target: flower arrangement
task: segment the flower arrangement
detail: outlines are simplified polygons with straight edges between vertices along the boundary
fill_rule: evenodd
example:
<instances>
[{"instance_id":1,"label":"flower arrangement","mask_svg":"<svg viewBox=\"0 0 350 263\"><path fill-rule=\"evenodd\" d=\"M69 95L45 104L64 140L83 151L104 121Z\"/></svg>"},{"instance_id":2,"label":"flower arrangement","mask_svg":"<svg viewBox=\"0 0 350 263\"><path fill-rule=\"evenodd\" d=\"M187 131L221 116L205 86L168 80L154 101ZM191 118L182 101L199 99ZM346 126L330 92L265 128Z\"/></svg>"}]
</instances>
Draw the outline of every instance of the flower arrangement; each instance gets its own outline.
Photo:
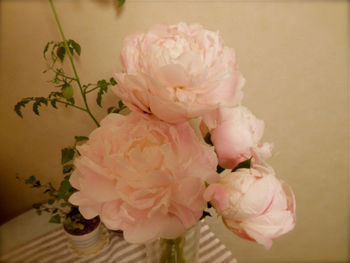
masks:
<instances>
[{"instance_id":1,"label":"flower arrangement","mask_svg":"<svg viewBox=\"0 0 350 263\"><path fill-rule=\"evenodd\" d=\"M84 143L71 149L76 153L74 161L68 168L71 173L66 179L74 189L67 200L79 209L80 213L87 219L99 217L108 229L122 230L127 241L135 243L144 243L159 239L176 239L208 213L207 207L213 206L231 231L243 238L257 242L269 249L275 238L293 229L295 222L295 200L292 190L287 184L276 178L274 170L265 162L271 156L272 144L261 142L264 130L264 122L256 118L247 108L242 105L244 79L238 68L234 50L225 45L218 32L209 31L197 24L180 23L173 25L158 24L146 32L135 33L127 37L121 54L122 72L116 72L109 81L103 80L93 84L82 85L76 71L73 60L73 53L80 55L80 46L73 40L66 40L60 27L63 42L51 42L45 49L44 56L50 46L53 62L48 68L56 74L53 80L61 90L50 94L47 98L26 98L16 105L16 111L30 101L34 101L33 109L49 102L55 107L57 102L83 110L90 115L98 127L87 137L83 137ZM109 87L122 100L118 107L110 107L107 115L99 124L89 109L86 98L88 93L98 90L97 103L101 106L101 97ZM67 76L62 69L55 68L56 61L63 60L66 53L69 58L76 76ZM85 107L75 105L73 85L78 86L84 100ZM121 110L127 107L132 111L127 114L120 114ZM74 154L69 154L68 161L72 160ZM58 23L57 15L52 5Z\"/></svg>"},{"instance_id":2,"label":"flower arrangement","mask_svg":"<svg viewBox=\"0 0 350 263\"><path fill-rule=\"evenodd\" d=\"M98 215L108 228L124 230L125 239L131 242L141 243L160 238L173 239L198 222L209 201L223 218L228 228L242 237L259 242L269 248L275 238L291 230L295 222L295 205L293 193L287 185L276 179L273 169L264 162L271 154L271 144L260 142L265 124L256 118L248 109L240 105L244 80L237 67L234 51L226 46L217 33L206 30L199 25L180 24L173 25L157 25L147 32L134 34L126 38L121 56L123 71L114 74L117 84L111 88L131 110L129 115L110 114L101 123L101 127L91 133L87 142L78 148L81 155L75 161L75 170L70 179L72 186L78 190L69 201L78 206L82 214L88 218ZM197 137L188 121L201 117L200 126L202 137L211 141L214 147ZM218 163L219 169L226 170L219 175L217 170Z\"/></svg>"}]
</instances>

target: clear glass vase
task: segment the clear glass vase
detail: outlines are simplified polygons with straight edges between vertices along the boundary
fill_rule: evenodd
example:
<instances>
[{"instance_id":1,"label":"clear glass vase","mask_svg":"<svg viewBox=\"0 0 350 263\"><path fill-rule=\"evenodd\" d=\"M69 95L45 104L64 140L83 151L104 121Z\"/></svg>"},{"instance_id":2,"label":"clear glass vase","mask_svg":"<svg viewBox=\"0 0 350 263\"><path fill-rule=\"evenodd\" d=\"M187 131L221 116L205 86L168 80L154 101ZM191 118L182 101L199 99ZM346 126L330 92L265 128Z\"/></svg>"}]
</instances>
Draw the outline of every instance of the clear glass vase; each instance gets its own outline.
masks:
<instances>
[{"instance_id":1,"label":"clear glass vase","mask_svg":"<svg viewBox=\"0 0 350 263\"><path fill-rule=\"evenodd\" d=\"M197 263L198 261L199 240L200 236L200 230L201 222L198 222L197 224L188 230L182 235L177 238L173 239L159 239L153 242L146 244L147 263Z\"/></svg>"}]
</instances>

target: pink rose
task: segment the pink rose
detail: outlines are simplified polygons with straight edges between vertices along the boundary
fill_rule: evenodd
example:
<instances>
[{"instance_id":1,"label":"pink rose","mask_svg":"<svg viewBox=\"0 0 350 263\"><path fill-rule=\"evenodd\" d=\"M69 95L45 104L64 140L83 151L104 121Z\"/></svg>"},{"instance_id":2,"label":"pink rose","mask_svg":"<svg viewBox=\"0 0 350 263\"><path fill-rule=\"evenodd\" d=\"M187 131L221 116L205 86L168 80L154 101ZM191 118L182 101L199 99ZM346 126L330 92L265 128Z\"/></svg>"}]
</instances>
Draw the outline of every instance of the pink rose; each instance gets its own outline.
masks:
<instances>
[{"instance_id":1,"label":"pink rose","mask_svg":"<svg viewBox=\"0 0 350 263\"><path fill-rule=\"evenodd\" d=\"M242 95L241 89L244 83L244 79L237 69L235 54L233 50L225 45L217 32L212 32L204 29L198 24L188 25L184 23L173 25L166 25L160 24L153 27L150 31L135 34L126 38L121 56L123 72L114 75L119 84L112 89L123 101L128 107L134 110L153 114L162 120L172 123L179 123L199 116L216 108L220 105L225 106L235 106L241 101Z\"/></svg>"},{"instance_id":2,"label":"pink rose","mask_svg":"<svg viewBox=\"0 0 350 263\"><path fill-rule=\"evenodd\" d=\"M295 200L293 192L289 186L276 178L272 168L258 165L250 169L240 169L221 178L219 184L211 184L206 190L204 195L206 200L211 202L215 208L218 214L222 215L225 225L232 231L241 237L250 240L254 240L268 248L270 248L274 239L292 230L295 225Z\"/></svg>"},{"instance_id":3,"label":"pink rose","mask_svg":"<svg viewBox=\"0 0 350 263\"><path fill-rule=\"evenodd\" d=\"M120 229L124 231L125 240L135 243L142 243L159 237L166 238L175 238L198 221L206 205L203 195L205 188L205 181L212 182L217 181L218 177L216 172L217 158L214 152L197 138L193 131L187 123L175 125L160 121L155 118L137 113L132 113L127 116L115 114L110 114L101 122L101 126L91 133L88 142L78 148L81 155L74 162L76 168L71 177L70 181L73 187L79 190L70 197L70 202L79 206L80 211L84 217L89 218L99 215L103 223L110 229Z\"/></svg>"},{"instance_id":4,"label":"pink rose","mask_svg":"<svg viewBox=\"0 0 350 263\"><path fill-rule=\"evenodd\" d=\"M238 163L253 157L253 162L262 162L271 156L271 145L268 143L260 144L259 142L263 136L264 128L264 123L262 120L258 120L246 107L240 106L231 108L223 107L209 113L204 116L201 126L202 133L209 129L211 136L211 140L213 143L218 156L220 167L233 169ZM203 124L205 123L207 127Z\"/></svg>"}]
</instances>

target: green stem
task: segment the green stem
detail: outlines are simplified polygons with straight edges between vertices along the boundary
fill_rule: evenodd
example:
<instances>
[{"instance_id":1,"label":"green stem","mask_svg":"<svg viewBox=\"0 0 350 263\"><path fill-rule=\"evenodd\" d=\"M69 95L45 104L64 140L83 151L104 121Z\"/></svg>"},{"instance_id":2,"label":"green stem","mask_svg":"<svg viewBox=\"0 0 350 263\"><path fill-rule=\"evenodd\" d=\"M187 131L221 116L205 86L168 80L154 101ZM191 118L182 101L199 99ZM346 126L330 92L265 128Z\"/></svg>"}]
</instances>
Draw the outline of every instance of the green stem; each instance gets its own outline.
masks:
<instances>
[{"instance_id":1,"label":"green stem","mask_svg":"<svg viewBox=\"0 0 350 263\"><path fill-rule=\"evenodd\" d=\"M85 112L87 112L87 109L77 106L73 104L68 103L60 100L54 99L49 99L49 101L53 101L54 100L59 103L66 104L64 105L70 106L76 108Z\"/></svg>"},{"instance_id":2,"label":"green stem","mask_svg":"<svg viewBox=\"0 0 350 263\"><path fill-rule=\"evenodd\" d=\"M87 91L86 90L86 94L91 92L95 90L101 88L99 87L95 87L91 89Z\"/></svg>"},{"instance_id":3,"label":"green stem","mask_svg":"<svg viewBox=\"0 0 350 263\"><path fill-rule=\"evenodd\" d=\"M77 72L73 59L72 55L69 49L68 44L61 26L56 10L53 3L53 0L49 0L51 7L52 10L54 14L56 22L60 32L61 36L63 40L65 49L68 55L73 71L78 85L83 98L84 103L86 108L86 111L90 116L98 127L100 126L98 122L93 115L90 110L87 102L86 95L83 90L82 86L80 82L80 79Z\"/></svg>"}]
</instances>

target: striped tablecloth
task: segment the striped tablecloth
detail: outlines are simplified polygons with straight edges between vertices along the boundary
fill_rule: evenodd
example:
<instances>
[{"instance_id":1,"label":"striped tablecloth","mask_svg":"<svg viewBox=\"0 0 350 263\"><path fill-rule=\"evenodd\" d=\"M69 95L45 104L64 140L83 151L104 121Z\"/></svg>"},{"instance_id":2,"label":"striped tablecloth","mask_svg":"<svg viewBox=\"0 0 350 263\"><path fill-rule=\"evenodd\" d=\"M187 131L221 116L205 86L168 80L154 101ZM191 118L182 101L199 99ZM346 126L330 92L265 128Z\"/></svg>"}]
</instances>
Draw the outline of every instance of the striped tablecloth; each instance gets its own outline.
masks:
<instances>
[{"instance_id":1,"label":"striped tablecloth","mask_svg":"<svg viewBox=\"0 0 350 263\"><path fill-rule=\"evenodd\" d=\"M53 263L101 263L146 263L146 251L144 245L137 245L126 242L118 233L111 231L109 235L110 242L102 251L95 255L87 257L78 257L69 250L67 239L62 227L38 237L27 243L15 248L1 256L0 262L12 263L16 262L21 263L42 263L46 262ZM201 227L200 234L199 259L199 263L237 263L231 253L210 230L208 225L203 222Z\"/></svg>"}]
</instances>

